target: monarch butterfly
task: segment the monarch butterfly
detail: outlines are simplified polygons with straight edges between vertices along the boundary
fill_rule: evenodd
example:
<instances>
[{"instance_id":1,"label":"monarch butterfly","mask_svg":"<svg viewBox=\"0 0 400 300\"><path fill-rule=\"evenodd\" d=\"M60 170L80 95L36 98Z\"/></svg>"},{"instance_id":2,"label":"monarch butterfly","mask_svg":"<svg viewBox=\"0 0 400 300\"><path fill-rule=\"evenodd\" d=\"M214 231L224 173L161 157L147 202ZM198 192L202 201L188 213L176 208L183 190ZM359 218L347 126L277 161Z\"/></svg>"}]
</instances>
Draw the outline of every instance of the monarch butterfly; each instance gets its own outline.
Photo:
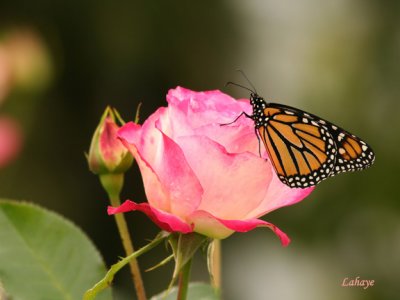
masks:
<instances>
[{"instance_id":1,"label":"monarch butterfly","mask_svg":"<svg viewBox=\"0 0 400 300\"><path fill-rule=\"evenodd\" d=\"M256 135L263 143L274 168L280 180L291 188L305 188L316 185L327 178L343 172L361 170L371 166L375 159L375 155L369 145L358 137L331 123L317 116L293 107L275 103L267 103L264 98L259 96L252 85L253 90L235 83L227 82L251 91L250 101L253 111L251 116L244 112L239 115L234 122L243 114L254 121Z\"/></svg>"}]
</instances>

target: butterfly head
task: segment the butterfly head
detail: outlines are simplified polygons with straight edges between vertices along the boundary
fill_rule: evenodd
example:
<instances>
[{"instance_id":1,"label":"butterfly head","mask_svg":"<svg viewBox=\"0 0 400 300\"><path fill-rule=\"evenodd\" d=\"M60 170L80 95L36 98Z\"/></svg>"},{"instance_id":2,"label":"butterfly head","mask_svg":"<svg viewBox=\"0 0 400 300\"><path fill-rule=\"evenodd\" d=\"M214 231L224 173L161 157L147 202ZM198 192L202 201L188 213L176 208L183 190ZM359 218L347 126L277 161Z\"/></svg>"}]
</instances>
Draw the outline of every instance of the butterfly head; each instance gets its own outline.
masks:
<instances>
[{"instance_id":1,"label":"butterfly head","mask_svg":"<svg viewBox=\"0 0 400 300\"><path fill-rule=\"evenodd\" d=\"M264 125L268 120L269 118L264 112L268 105L264 99L264 98L260 96L257 93L253 92L250 95L250 104L252 105L253 111L251 118L254 120L255 124L255 128L257 129Z\"/></svg>"},{"instance_id":2,"label":"butterfly head","mask_svg":"<svg viewBox=\"0 0 400 300\"><path fill-rule=\"evenodd\" d=\"M263 97L260 96L256 93L251 93L250 96L250 104L252 105L253 109L253 111L256 111L260 109L263 110L267 107L267 104Z\"/></svg>"}]
</instances>

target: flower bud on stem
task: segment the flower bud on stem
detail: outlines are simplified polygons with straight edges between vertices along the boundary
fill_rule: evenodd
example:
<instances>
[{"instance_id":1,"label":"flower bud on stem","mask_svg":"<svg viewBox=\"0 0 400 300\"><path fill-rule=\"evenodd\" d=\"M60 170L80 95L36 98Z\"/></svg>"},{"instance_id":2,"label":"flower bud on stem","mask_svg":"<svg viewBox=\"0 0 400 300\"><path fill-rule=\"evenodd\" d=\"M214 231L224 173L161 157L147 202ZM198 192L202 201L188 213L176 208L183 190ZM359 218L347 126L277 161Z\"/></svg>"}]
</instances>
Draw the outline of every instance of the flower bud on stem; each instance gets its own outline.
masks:
<instances>
[{"instance_id":1,"label":"flower bud on stem","mask_svg":"<svg viewBox=\"0 0 400 300\"><path fill-rule=\"evenodd\" d=\"M90 170L99 176L102 185L107 193L112 206L117 206L121 205L120 196L124 181L124 173L131 167L133 160L132 156L117 137L117 132L120 125L124 124L118 112L110 107L107 107L93 136L89 151L87 158ZM131 240L126 221L123 214L118 214L114 216L126 255L131 255L135 251ZM129 262L133 280L138 300L146 300L146 295L138 263L134 256Z\"/></svg>"}]
</instances>

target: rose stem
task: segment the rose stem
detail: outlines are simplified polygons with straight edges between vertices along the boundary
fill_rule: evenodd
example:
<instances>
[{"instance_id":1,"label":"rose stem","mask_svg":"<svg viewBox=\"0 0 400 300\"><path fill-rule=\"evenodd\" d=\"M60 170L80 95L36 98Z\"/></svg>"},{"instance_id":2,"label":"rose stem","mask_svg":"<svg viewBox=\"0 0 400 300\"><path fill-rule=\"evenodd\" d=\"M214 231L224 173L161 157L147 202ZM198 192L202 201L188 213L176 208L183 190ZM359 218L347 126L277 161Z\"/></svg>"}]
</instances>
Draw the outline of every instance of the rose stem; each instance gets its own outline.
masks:
<instances>
[{"instance_id":1,"label":"rose stem","mask_svg":"<svg viewBox=\"0 0 400 300\"><path fill-rule=\"evenodd\" d=\"M215 238L214 243L213 263L213 276L214 286L218 293L220 292L221 288L221 240Z\"/></svg>"},{"instance_id":2,"label":"rose stem","mask_svg":"<svg viewBox=\"0 0 400 300\"><path fill-rule=\"evenodd\" d=\"M120 186L121 188L111 189L106 189L112 206L116 207L121 205L120 197L119 195L121 190L123 185L123 174L110 174L110 176L100 176L103 186L108 183L105 181L114 181L115 186ZM123 213L120 214L114 214L115 219L117 226L122 242L126 255L130 255L134 252L134 248L131 240L127 224ZM143 282L138 263L136 258L132 258L129 263L133 281L135 288L138 300L147 300Z\"/></svg>"},{"instance_id":3,"label":"rose stem","mask_svg":"<svg viewBox=\"0 0 400 300\"><path fill-rule=\"evenodd\" d=\"M187 298L189 281L190 277L190 273L192 260L191 258L182 268L179 274L178 290L177 299L178 300L186 300Z\"/></svg>"}]
</instances>

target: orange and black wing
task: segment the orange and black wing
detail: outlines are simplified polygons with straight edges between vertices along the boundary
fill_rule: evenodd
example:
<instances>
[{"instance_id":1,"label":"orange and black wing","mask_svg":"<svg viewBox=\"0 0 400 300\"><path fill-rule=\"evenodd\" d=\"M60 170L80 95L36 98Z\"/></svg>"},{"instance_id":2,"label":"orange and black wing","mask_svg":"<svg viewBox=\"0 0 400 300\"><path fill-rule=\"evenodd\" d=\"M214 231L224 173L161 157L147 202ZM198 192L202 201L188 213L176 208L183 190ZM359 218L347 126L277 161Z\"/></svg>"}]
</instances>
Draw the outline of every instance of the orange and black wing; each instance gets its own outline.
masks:
<instances>
[{"instance_id":1,"label":"orange and black wing","mask_svg":"<svg viewBox=\"0 0 400 300\"><path fill-rule=\"evenodd\" d=\"M270 159L281 181L291 187L297 187L304 188L316 185L321 181L342 172L358 170L363 169L371 165L374 159L374 155L370 147L360 139L338 127L316 116L289 106L270 103L263 111L264 116L268 117L266 122L257 128L257 132L264 144Z\"/></svg>"},{"instance_id":2,"label":"orange and black wing","mask_svg":"<svg viewBox=\"0 0 400 300\"><path fill-rule=\"evenodd\" d=\"M336 157L335 166L332 172L331 176L344 172L362 170L372 165L375 159L375 156L370 146L365 142L356 136L344 130L337 126L327 122L327 126L329 126L331 134L334 140L337 149L337 153Z\"/></svg>"}]
</instances>

